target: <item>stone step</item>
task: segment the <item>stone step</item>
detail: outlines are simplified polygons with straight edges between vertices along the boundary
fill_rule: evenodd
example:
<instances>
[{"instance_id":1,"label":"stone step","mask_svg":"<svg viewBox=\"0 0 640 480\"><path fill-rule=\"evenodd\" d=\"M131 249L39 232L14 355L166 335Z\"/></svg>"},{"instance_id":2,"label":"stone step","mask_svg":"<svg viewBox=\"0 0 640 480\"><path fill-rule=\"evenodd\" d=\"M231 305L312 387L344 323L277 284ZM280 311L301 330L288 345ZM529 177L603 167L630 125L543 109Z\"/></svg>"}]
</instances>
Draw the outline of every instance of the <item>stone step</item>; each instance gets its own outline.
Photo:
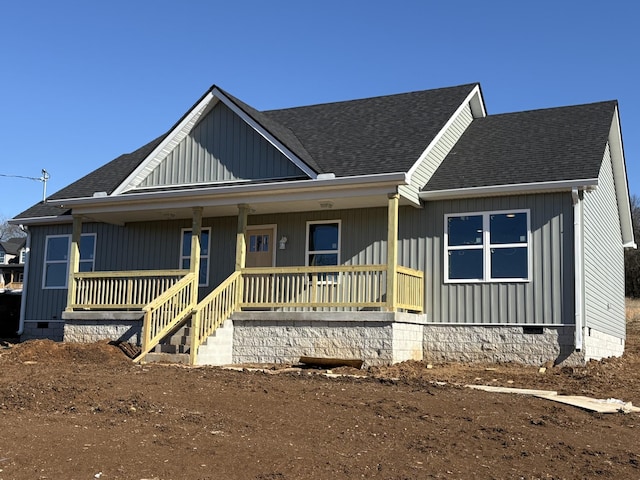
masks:
<instances>
[{"instance_id":1,"label":"stone step","mask_svg":"<svg viewBox=\"0 0 640 480\"><path fill-rule=\"evenodd\" d=\"M162 353L150 352L142 359L143 363L163 363L178 364L189 365L189 355L182 353Z\"/></svg>"}]
</instances>

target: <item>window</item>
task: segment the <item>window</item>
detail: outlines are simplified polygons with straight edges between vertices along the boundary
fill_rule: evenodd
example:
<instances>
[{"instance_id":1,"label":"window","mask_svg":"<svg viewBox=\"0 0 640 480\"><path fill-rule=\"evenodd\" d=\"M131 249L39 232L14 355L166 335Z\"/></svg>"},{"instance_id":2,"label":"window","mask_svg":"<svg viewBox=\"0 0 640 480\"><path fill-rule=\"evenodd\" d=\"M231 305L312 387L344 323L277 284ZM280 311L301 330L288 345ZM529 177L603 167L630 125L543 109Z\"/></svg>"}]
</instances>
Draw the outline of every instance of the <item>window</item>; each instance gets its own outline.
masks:
<instances>
[{"instance_id":1,"label":"window","mask_svg":"<svg viewBox=\"0 0 640 480\"><path fill-rule=\"evenodd\" d=\"M270 235L256 234L258 235L252 234L249 237L249 252L269 252L269 241Z\"/></svg>"},{"instance_id":2,"label":"window","mask_svg":"<svg viewBox=\"0 0 640 480\"><path fill-rule=\"evenodd\" d=\"M307 229L306 254L306 266L331 266L340 264L340 221L320 221L318 222L307 222ZM337 281L337 272L321 275L321 281Z\"/></svg>"},{"instance_id":3,"label":"window","mask_svg":"<svg viewBox=\"0 0 640 480\"><path fill-rule=\"evenodd\" d=\"M528 209L509 211L491 212L445 215L445 282L481 282L530 281L530 230Z\"/></svg>"},{"instance_id":4,"label":"window","mask_svg":"<svg viewBox=\"0 0 640 480\"><path fill-rule=\"evenodd\" d=\"M70 254L71 235L56 235L46 237L43 283L43 288L48 289L67 288L68 266ZM79 272L84 272L93 271L94 267L96 238L96 234L81 235L80 248Z\"/></svg>"},{"instance_id":5,"label":"window","mask_svg":"<svg viewBox=\"0 0 640 480\"><path fill-rule=\"evenodd\" d=\"M210 238L211 228L203 228L201 231L201 236L200 247L201 251L200 258L199 285L202 286L208 286L209 260ZM190 265L192 230L188 229L184 229L182 232L182 238L180 268L185 269L189 269Z\"/></svg>"},{"instance_id":6,"label":"window","mask_svg":"<svg viewBox=\"0 0 640 480\"><path fill-rule=\"evenodd\" d=\"M0 264L5 264L6 256L6 255L4 251L0 251Z\"/></svg>"},{"instance_id":7,"label":"window","mask_svg":"<svg viewBox=\"0 0 640 480\"><path fill-rule=\"evenodd\" d=\"M26 249L22 249L20 252L20 256L19 263L23 264L26 263Z\"/></svg>"}]
</instances>

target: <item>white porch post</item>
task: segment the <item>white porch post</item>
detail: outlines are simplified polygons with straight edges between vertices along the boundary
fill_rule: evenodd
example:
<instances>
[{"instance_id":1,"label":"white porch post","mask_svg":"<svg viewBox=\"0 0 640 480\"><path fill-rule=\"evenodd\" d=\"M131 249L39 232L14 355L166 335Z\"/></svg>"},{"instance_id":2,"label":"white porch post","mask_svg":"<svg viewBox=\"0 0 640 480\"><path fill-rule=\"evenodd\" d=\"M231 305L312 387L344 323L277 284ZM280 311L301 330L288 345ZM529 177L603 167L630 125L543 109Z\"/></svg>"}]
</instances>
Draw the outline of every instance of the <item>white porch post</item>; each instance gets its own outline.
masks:
<instances>
[{"instance_id":1,"label":"white porch post","mask_svg":"<svg viewBox=\"0 0 640 480\"><path fill-rule=\"evenodd\" d=\"M76 293L77 287L75 279L75 274L79 272L80 252L80 246L82 226L82 217L75 215L73 217L73 225L71 243L70 248L69 267L67 284L68 288L68 294L66 311L71 311L72 309L71 305L76 304Z\"/></svg>"},{"instance_id":2,"label":"white porch post","mask_svg":"<svg viewBox=\"0 0 640 480\"><path fill-rule=\"evenodd\" d=\"M396 311L397 293L397 267L398 263L397 259L398 249L398 216L399 194L394 193L388 195L388 228L387 251L387 278L386 285L387 307L387 311Z\"/></svg>"}]
</instances>

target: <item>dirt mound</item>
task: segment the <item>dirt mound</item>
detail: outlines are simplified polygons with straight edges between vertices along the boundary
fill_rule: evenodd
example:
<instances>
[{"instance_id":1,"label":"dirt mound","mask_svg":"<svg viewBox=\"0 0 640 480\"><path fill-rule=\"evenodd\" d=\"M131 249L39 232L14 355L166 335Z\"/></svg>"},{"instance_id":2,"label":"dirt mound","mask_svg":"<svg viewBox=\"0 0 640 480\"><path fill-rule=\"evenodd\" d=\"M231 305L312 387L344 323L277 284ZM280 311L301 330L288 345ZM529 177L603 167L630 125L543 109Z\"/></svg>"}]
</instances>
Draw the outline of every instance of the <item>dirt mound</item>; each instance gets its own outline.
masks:
<instances>
[{"instance_id":1,"label":"dirt mound","mask_svg":"<svg viewBox=\"0 0 640 480\"><path fill-rule=\"evenodd\" d=\"M469 383L558 390L563 393L622 399L640 406L640 302L629 309L627 349L622 358L593 362L581 367L540 368L512 364L486 365L407 363L364 370L341 367L332 370L336 373L364 375L327 378L320 369L257 365L237 372L210 367L194 368L134 364L117 346L104 342L89 344L64 344L47 341L32 341L14 345L0 345L0 478L139 479L272 479L289 480L305 478L336 480L358 478L401 480L432 478L566 479L581 478L640 478L640 416L636 414L595 414L538 398L476 391L460 386Z\"/></svg>"},{"instance_id":2,"label":"dirt mound","mask_svg":"<svg viewBox=\"0 0 640 480\"><path fill-rule=\"evenodd\" d=\"M66 363L119 364L131 362L121 349L107 341L86 344L74 343L60 343L49 340L30 340L25 342L12 345L0 351L5 361L29 362L45 362L58 365Z\"/></svg>"}]
</instances>

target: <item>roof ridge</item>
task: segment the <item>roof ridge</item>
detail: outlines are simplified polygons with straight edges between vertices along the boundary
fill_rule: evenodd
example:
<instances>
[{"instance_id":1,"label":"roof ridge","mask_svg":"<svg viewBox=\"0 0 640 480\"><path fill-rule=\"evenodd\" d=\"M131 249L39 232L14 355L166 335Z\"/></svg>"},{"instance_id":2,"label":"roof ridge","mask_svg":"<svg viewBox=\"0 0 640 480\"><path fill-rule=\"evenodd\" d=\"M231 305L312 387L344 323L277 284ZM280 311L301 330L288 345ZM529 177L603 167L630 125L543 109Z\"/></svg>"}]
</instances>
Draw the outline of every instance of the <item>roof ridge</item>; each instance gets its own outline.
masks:
<instances>
[{"instance_id":1,"label":"roof ridge","mask_svg":"<svg viewBox=\"0 0 640 480\"><path fill-rule=\"evenodd\" d=\"M475 119L476 120L483 118L493 118L501 116L515 115L531 113L536 112L542 112L555 111L567 109L574 109L584 107L609 104L617 106L619 101L614 99L613 100L609 100L593 102L578 104L570 104L561 106L557 106L540 108L532 108L532 109L498 113Z\"/></svg>"},{"instance_id":2,"label":"roof ridge","mask_svg":"<svg viewBox=\"0 0 640 480\"><path fill-rule=\"evenodd\" d=\"M259 112L267 114L276 112L289 111L317 107L326 107L339 104L342 105L350 103L354 103L378 99L398 97L407 96L421 93L430 92L436 93L440 91L457 89L462 88L470 88L481 85L478 81L472 83L462 84L453 86L428 89L416 90L408 92L401 92L383 95L377 95L346 100L342 100L316 103L314 104L295 106L275 109L264 110Z\"/></svg>"}]
</instances>

